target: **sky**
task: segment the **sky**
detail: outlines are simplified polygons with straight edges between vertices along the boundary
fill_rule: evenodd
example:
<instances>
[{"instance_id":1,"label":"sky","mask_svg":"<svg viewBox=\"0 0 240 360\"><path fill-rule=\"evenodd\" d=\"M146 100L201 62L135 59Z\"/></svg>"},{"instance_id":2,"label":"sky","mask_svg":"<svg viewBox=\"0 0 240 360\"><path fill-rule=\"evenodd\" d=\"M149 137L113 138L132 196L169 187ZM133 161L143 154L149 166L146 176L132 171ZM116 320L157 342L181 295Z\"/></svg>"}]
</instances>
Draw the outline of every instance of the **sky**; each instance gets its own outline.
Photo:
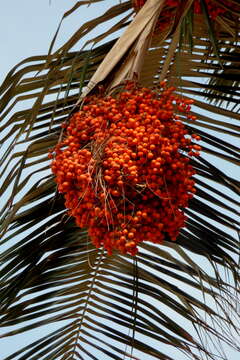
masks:
<instances>
[{"instance_id":1,"label":"sky","mask_svg":"<svg viewBox=\"0 0 240 360\"><path fill-rule=\"evenodd\" d=\"M51 6L48 0L39 1L33 0L34 1L25 0L17 1L9 0L1 4L0 26L1 30L0 33L2 50L1 48L1 70L0 75L2 80L7 72L17 63L29 56L46 53L48 46L53 36L59 22L62 14L66 9L66 1L62 0L58 1L52 1ZM69 5L75 2L71 0Z\"/></svg>"},{"instance_id":2,"label":"sky","mask_svg":"<svg viewBox=\"0 0 240 360\"><path fill-rule=\"evenodd\" d=\"M0 84L9 70L18 63L29 56L46 54L52 39L63 14L67 10L77 2L73 0L17 0L10 0L2 2L0 6L0 41L1 45L0 66ZM99 6L94 6L94 11L86 7L82 7L70 18L65 20L61 29L56 45L57 47L62 43L78 28L80 23L84 23L89 17L94 17L99 14L99 11L103 12L103 4L100 3ZM13 348L14 345L7 340L1 343L1 356L3 357L15 350ZM229 360L236 360L237 354L229 350L230 357ZM20 342L24 341L26 335L22 334ZM43 330L41 328L37 330L40 336Z\"/></svg>"},{"instance_id":3,"label":"sky","mask_svg":"<svg viewBox=\"0 0 240 360\"><path fill-rule=\"evenodd\" d=\"M0 6L0 41L1 45L0 66L0 79L1 83L6 74L11 68L24 59L30 56L37 55L46 54L52 39L60 22L62 15L77 2L73 0L22 0L20 1L10 0L3 2ZM100 3L94 5L94 7L81 6L76 13L65 19L62 25L60 33L56 43L56 47L65 42L72 33L82 24L87 20L96 16L103 12L105 4Z\"/></svg>"}]
</instances>

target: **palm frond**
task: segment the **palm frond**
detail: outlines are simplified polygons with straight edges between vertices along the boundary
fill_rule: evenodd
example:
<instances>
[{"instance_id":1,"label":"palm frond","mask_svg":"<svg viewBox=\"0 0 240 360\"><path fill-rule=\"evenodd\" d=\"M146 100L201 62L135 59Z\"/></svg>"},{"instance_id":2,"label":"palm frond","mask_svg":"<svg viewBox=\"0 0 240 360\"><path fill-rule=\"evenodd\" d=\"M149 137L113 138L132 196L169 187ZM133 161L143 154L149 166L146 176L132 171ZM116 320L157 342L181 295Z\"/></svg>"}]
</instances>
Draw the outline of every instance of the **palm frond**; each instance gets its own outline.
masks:
<instances>
[{"instance_id":1,"label":"palm frond","mask_svg":"<svg viewBox=\"0 0 240 360\"><path fill-rule=\"evenodd\" d=\"M239 66L238 51L232 32L226 32L227 28L234 29L234 21L230 18L217 19L220 25L224 22L224 30L218 34L218 55L214 49L201 16L194 16L191 45L179 34L183 16L172 26L175 30L153 37L152 43L147 45L146 53L140 75L140 82L146 86L153 86L166 76L181 96L196 99L192 110L197 116L196 122L185 122L189 130L201 136L202 156L191 161L196 170L197 193L185 211L188 218L186 228L182 229L176 243L166 240L162 246L143 243L136 259L115 253L110 257L102 250L93 247L86 231L80 231L68 215L49 168L48 151L58 142L62 132L61 123L66 121L101 62L114 47L117 40L107 38L126 27L132 17L131 2L116 4L93 21L85 23L62 47L53 52L55 37L48 54L27 59L16 66L8 75L0 88L1 100L1 194L3 198L1 214L2 247L1 262L1 327L6 328L1 338L28 332L32 334L39 328L56 327L4 359L141 359L146 356L150 359L176 359L176 350L183 357L216 359L218 355L227 358L221 351L221 344L225 343L238 349L239 316L236 305L239 294L239 272L238 205L239 183L235 177L235 170L239 160L237 141L239 134L237 105L239 97L239 89L235 87L237 79L233 77ZM86 41L86 47L77 52L72 48L100 23L105 23L111 19L117 20L102 35L92 37L92 48ZM64 17L69 16L87 1L77 3ZM125 60L137 42L133 43L121 58ZM106 77L107 81L114 75L110 67ZM223 65L223 69L219 66L218 56ZM205 343L206 333L210 343ZM20 103L23 110L17 110Z\"/></svg>"}]
</instances>

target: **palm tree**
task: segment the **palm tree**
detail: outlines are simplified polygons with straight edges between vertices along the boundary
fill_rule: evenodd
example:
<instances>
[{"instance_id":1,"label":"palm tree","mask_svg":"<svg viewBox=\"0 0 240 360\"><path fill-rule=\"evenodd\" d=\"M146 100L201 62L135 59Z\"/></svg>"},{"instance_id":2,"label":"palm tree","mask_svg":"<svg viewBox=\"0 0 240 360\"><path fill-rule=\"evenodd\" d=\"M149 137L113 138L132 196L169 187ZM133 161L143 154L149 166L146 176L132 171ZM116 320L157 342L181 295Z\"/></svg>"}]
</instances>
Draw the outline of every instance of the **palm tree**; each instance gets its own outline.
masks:
<instances>
[{"instance_id":1,"label":"palm tree","mask_svg":"<svg viewBox=\"0 0 240 360\"><path fill-rule=\"evenodd\" d=\"M240 183L234 178L239 157L236 139L238 135L239 81L239 34L238 23L240 8L237 0L212 0L213 5L218 3L223 11L214 18L207 0L200 0L201 14L194 13L194 0L182 0L179 7L172 7L166 0L147 0L136 16L132 1L116 0L98 17L81 25L66 43L54 52L55 35L48 54L26 59L11 70L1 86L1 193L3 197L1 215L2 248L1 261L1 326L6 328L1 337L17 337L23 333L32 336L37 331L37 338L4 359L169 359L208 359L227 358L230 347L239 350L238 331L239 253L237 197ZM67 120L88 93L96 94L99 84L109 91L127 79L136 79L143 86L152 87L165 79L176 88L175 92L187 99L195 99L192 111L197 118L195 122L184 120L188 130L201 136L202 156L190 160L197 173L195 177L197 192L185 210L187 216L186 227L182 228L176 242L166 238L161 245L143 241L136 256L126 255L116 252L110 257L103 248L95 249L86 231L76 226L74 219L68 216L62 195L58 193L48 158L49 149L56 145L62 133L61 124ZM72 49L100 24L104 24L107 29L87 42L80 52ZM164 19L168 10L171 16L165 27L158 30L159 19ZM75 6L64 14L64 18L72 15L83 4L78 1ZM89 12L99 0L82 2L91 5ZM20 102L24 110L16 111Z\"/></svg>"}]
</instances>

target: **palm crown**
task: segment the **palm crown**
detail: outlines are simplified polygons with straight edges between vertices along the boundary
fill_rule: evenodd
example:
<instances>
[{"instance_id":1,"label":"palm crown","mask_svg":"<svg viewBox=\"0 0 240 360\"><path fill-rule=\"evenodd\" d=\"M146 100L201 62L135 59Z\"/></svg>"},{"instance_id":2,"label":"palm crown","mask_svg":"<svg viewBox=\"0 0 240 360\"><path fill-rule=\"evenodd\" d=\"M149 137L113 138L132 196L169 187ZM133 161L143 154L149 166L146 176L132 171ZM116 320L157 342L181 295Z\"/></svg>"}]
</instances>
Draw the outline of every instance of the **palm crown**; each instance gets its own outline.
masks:
<instances>
[{"instance_id":1,"label":"palm crown","mask_svg":"<svg viewBox=\"0 0 240 360\"><path fill-rule=\"evenodd\" d=\"M51 324L56 327L11 355L5 359L174 359L176 355L196 359L226 357L221 349L224 343L238 350L238 307L239 253L237 197L240 184L234 176L239 157L236 139L238 135L239 73L239 25L240 7L237 1L192 0L180 1L149 0L114 2L98 17L81 25L66 43L54 51L54 38L48 54L27 59L10 71L1 86L1 132L2 150L1 193L6 196L2 204L1 225L3 250L1 257L1 325L9 328L2 336L16 336ZM99 94L115 94L126 80L135 81L142 86L159 91L158 86L166 79L169 87L174 86L175 94L186 101L194 99L191 114L196 120L179 115L188 132L201 137L201 156L191 157L190 164L196 172L195 179L196 194L184 210L187 219L176 240L172 241L166 233L160 244L142 241L138 244L138 253L118 250L109 256L99 239L100 249L93 246L87 227L80 227L66 210L63 195L57 191L55 178L50 169L49 153L64 137L63 123L68 123L75 112L82 108L87 98ZM87 42L80 52L72 49L99 24L108 24L107 29ZM75 6L64 14L64 18L72 15L83 3L77 2ZM24 110L14 111L19 102L23 104ZM32 107L24 106L27 100L32 100ZM94 7L98 0L86 2Z\"/></svg>"}]
</instances>

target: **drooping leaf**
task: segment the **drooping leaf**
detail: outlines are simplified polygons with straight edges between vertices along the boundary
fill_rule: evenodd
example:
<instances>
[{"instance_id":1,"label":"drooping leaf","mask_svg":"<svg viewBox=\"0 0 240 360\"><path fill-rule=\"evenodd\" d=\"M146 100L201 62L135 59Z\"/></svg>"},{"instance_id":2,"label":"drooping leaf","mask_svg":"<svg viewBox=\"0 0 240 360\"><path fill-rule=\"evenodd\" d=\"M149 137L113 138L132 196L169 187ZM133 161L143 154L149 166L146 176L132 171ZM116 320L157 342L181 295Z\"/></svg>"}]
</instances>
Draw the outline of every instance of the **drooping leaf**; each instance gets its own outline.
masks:
<instances>
[{"instance_id":1,"label":"drooping leaf","mask_svg":"<svg viewBox=\"0 0 240 360\"><path fill-rule=\"evenodd\" d=\"M196 170L197 194L185 211L188 218L176 242L165 241L162 246L143 242L136 260L116 253L110 258L102 250L93 248L86 230L80 231L68 216L63 199L56 191L56 185L49 168L48 152L58 141L62 131L61 123L67 121L84 89L101 63L116 43L116 39L107 37L125 28L131 19L131 1L115 4L97 18L80 26L77 32L63 45L53 53L54 39L47 55L27 59L13 69L8 75L0 88L1 98L1 195L3 199L1 215L2 245L1 260L1 316L2 338L48 328L49 332L4 359L121 359L125 356L134 359L148 358L170 360L184 357L216 359L224 342L239 350L239 343L233 334L239 332L237 311L239 272L238 206L239 183L234 173L239 160L237 140L239 133L237 109L239 90L236 85L239 64L233 18L223 17L216 20L222 26L216 40L224 70L220 68L202 15L193 17L191 45L183 37L180 50L176 33L155 35L147 46L139 79L146 86L152 86L164 75L182 96L195 99L193 110L197 117L195 122L185 122L189 129L202 137L202 157L191 161ZM73 47L101 22L112 20L116 22L98 37L94 36L81 51L73 51ZM185 15L179 13L174 26L180 28ZM79 6L89 2L78 2L64 17L70 16ZM202 334L209 337L209 348L201 338ZM22 106L22 111L14 111L19 102ZM59 326L57 330L50 330L51 325Z\"/></svg>"}]
</instances>

